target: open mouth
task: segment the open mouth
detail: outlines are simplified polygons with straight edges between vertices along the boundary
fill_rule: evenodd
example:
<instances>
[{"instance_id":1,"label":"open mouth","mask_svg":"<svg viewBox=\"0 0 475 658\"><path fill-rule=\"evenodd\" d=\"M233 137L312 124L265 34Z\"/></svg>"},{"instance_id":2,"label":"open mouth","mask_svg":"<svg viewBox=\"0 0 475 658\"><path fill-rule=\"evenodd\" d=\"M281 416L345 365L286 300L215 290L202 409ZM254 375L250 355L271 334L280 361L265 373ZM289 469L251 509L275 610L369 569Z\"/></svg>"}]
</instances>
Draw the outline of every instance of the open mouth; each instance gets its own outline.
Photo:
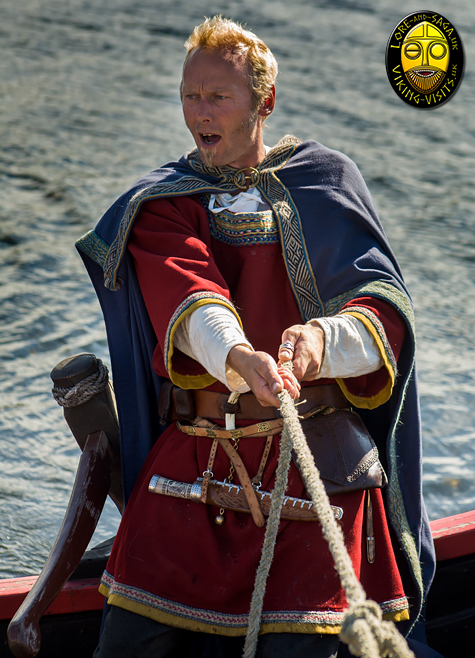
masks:
<instances>
[{"instance_id":1,"label":"open mouth","mask_svg":"<svg viewBox=\"0 0 475 658\"><path fill-rule=\"evenodd\" d=\"M200 133L201 142L205 145L208 146L214 146L220 141L221 137L218 135L210 133L205 133L207 134Z\"/></svg>"}]
</instances>

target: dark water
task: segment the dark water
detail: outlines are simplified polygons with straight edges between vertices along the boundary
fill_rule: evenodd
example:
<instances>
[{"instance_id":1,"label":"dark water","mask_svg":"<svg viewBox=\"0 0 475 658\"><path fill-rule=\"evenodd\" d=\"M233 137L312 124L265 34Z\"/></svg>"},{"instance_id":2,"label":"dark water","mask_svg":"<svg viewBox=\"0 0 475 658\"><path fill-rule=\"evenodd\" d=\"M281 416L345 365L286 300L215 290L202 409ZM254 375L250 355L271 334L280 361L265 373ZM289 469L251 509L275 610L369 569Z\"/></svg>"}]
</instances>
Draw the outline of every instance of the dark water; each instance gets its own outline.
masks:
<instances>
[{"instance_id":1,"label":"dark water","mask_svg":"<svg viewBox=\"0 0 475 658\"><path fill-rule=\"evenodd\" d=\"M426 8L444 13L455 24L464 42L467 62L465 78L455 98L438 110L425 112L409 108L396 97L385 76L384 53L389 34L403 15L422 7L387 0L226 2L131 0L0 0L0 464L0 577L37 573L57 533L75 473L79 452L50 393L49 371L62 358L80 351L92 351L107 362L107 348L99 306L73 245L76 238L91 228L115 197L140 175L194 146L183 124L177 90L186 36L204 16L220 12L248 24L271 46L280 64L277 108L267 129L266 144L273 144L285 133L316 139L353 157L364 174L414 297L418 327L418 357L425 446L424 490L431 519L475 508L475 389L473 336L475 323L475 180L474 48L475 8L469 0L460 0L447 8L439 1ZM109 504L93 542L114 534L119 516Z\"/></svg>"}]
</instances>

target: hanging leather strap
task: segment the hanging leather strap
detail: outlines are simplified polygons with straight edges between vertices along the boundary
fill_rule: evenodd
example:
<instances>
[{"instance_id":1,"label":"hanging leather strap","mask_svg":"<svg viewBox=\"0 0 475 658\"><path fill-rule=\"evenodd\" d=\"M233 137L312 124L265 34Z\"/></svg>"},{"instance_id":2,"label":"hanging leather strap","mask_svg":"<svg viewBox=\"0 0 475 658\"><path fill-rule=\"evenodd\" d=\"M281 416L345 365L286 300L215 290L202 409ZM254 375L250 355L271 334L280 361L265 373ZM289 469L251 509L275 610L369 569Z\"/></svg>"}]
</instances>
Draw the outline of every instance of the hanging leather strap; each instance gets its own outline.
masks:
<instances>
[{"instance_id":1,"label":"hanging leather strap","mask_svg":"<svg viewBox=\"0 0 475 658\"><path fill-rule=\"evenodd\" d=\"M229 439L217 437L217 440L223 448L234 467L239 479L241 485L244 491L254 523L259 527L265 526L265 519L261 509L259 501L241 457L234 447Z\"/></svg>"},{"instance_id":2,"label":"hanging leather strap","mask_svg":"<svg viewBox=\"0 0 475 658\"><path fill-rule=\"evenodd\" d=\"M258 470L256 474L252 479L252 485L257 489L259 489L262 483L262 479L265 468L269 455L273 440L273 436L269 435L266 440L266 441L261 459Z\"/></svg>"},{"instance_id":3,"label":"hanging leather strap","mask_svg":"<svg viewBox=\"0 0 475 658\"><path fill-rule=\"evenodd\" d=\"M218 440L214 439L212 443L208 460L207 469L203 474L203 478L201 490L201 502L206 504L207 494L209 482L213 475L212 468L213 470L218 444Z\"/></svg>"}]
</instances>

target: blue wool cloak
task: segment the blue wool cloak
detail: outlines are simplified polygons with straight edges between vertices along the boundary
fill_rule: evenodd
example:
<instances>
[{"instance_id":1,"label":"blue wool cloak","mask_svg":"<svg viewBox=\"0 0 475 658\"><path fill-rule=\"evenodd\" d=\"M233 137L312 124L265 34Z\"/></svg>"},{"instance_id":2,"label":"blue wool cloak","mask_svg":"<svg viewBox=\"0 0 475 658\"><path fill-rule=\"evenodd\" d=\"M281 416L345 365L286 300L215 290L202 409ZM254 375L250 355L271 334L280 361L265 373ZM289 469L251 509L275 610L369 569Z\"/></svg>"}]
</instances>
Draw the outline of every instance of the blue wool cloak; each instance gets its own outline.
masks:
<instances>
[{"instance_id":1,"label":"blue wool cloak","mask_svg":"<svg viewBox=\"0 0 475 658\"><path fill-rule=\"evenodd\" d=\"M426 594L433 576L435 560L431 534L422 498L422 466L420 420L414 358L415 338L412 306L399 267L382 228L368 190L355 164L344 155L311 141L302 143L289 135L271 149L254 174L253 182L273 209L279 229L284 258L292 289L303 321L336 314L350 300L365 295L381 298L395 306L406 321L408 330L397 366L398 373L390 399L376 408L356 399L349 399L358 409L377 445L390 481L385 493L391 528L407 559L399 562L406 593L411 599L411 621L408 629L417 646L424 635L420 621ZM112 205L95 229L78 241L77 245L96 290L105 318L121 432L122 467L125 495L128 500L143 463L161 429L157 409L160 379L152 369L152 356L157 340L142 298L132 259L125 247L134 220L145 201L164 197L235 191L243 186L243 174L230 167L214 168L204 166L195 149L175 163L170 163L144 177Z\"/></svg>"}]
</instances>

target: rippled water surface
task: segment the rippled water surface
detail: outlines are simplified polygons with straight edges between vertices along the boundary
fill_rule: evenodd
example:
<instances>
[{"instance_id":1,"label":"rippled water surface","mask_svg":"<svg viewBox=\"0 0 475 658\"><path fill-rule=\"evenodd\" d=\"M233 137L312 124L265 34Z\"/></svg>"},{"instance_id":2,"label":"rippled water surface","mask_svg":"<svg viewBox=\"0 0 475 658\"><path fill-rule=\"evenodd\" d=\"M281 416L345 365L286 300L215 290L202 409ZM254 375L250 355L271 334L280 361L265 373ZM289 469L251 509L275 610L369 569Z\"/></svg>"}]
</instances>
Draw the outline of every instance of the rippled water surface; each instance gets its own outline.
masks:
<instances>
[{"instance_id":1,"label":"rippled water surface","mask_svg":"<svg viewBox=\"0 0 475 658\"><path fill-rule=\"evenodd\" d=\"M92 227L116 196L142 174L193 147L181 117L178 88L186 36L203 17L219 12L246 23L274 50L280 65L276 111L269 123L265 142L273 144L285 133L315 139L345 152L358 163L374 197L384 225L413 294L418 326L418 358L425 447L424 490L431 519L475 508L475 391L473 329L475 325L475 149L474 78L475 8L469 0L459 0L448 8L434 1L429 8L446 14L463 38L467 63L465 78L455 98L438 110L422 112L408 107L398 99L387 81L384 63L385 44L399 19L420 6L387 0L222 2L141 0L0 0L0 364L0 577L38 573L59 528L80 454L50 393L49 370L66 355L88 350L109 361L99 305L73 244L77 238ZM119 516L108 503L93 542L114 534Z\"/></svg>"}]
</instances>

